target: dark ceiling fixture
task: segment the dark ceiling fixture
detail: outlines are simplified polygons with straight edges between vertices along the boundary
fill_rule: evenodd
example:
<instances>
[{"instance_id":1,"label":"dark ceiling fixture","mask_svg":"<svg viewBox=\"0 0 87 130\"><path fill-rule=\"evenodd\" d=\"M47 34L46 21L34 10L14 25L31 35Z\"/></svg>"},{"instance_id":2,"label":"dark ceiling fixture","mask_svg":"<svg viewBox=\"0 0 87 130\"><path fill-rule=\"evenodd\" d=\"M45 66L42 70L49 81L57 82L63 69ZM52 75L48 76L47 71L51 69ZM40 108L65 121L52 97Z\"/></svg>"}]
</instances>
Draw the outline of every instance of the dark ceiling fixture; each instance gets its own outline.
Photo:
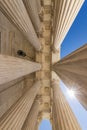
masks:
<instances>
[{"instance_id":1,"label":"dark ceiling fixture","mask_svg":"<svg viewBox=\"0 0 87 130\"><path fill-rule=\"evenodd\" d=\"M26 55L26 53L21 50L18 50L17 53L18 57L19 56L25 57Z\"/></svg>"},{"instance_id":2,"label":"dark ceiling fixture","mask_svg":"<svg viewBox=\"0 0 87 130\"><path fill-rule=\"evenodd\" d=\"M29 57L32 61L33 59L33 58L29 56L22 50L18 50L17 53L18 56L25 57Z\"/></svg>"}]
</instances>

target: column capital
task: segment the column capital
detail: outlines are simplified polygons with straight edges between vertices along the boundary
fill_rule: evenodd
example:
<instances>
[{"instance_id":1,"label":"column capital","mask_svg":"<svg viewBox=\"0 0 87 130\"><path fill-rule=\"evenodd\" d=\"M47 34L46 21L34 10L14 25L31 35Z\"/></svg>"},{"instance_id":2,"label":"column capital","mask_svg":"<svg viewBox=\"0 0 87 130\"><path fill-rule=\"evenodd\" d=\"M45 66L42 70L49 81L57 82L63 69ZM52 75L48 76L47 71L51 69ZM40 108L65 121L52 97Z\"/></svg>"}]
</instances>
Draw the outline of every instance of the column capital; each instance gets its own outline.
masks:
<instances>
[{"instance_id":1,"label":"column capital","mask_svg":"<svg viewBox=\"0 0 87 130\"><path fill-rule=\"evenodd\" d=\"M52 85L54 84L58 84L59 82L59 80L58 79L54 79L51 81Z\"/></svg>"},{"instance_id":2,"label":"column capital","mask_svg":"<svg viewBox=\"0 0 87 130\"><path fill-rule=\"evenodd\" d=\"M53 43L52 48L53 53L59 53L59 50L55 48L54 44ZM59 46L59 48L60 48L60 47Z\"/></svg>"}]
</instances>

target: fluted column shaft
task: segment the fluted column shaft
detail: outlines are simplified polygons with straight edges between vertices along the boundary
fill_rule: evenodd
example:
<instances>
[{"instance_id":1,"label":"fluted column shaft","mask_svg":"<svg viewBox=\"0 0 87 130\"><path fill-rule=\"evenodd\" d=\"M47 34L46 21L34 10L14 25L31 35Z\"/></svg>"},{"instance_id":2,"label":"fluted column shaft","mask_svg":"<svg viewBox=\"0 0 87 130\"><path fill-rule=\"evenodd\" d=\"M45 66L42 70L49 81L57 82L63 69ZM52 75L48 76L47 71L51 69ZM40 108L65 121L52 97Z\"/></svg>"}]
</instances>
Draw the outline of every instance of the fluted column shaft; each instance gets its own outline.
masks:
<instances>
[{"instance_id":1,"label":"fluted column shaft","mask_svg":"<svg viewBox=\"0 0 87 130\"><path fill-rule=\"evenodd\" d=\"M81 130L81 129L72 111L69 105L62 92L62 91L59 86L59 81L54 81L52 85L53 87L53 106L56 114L54 115L56 120L55 125L56 130Z\"/></svg>"},{"instance_id":2,"label":"fluted column shaft","mask_svg":"<svg viewBox=\"0 0 87 130\"><path fill-rule=\"evenodd\" d=\"M34 0L23 0L24 3L28 13L35 28L36 32L39 32L41 27L41 24L40 19L38 14L38 10L37 7L38 9L37 4L38 1Z\"/></svg>"},{"instance_id":3,"label":"fluted column shaft","mask_svg":"<svg viewBox=\"0 0 87 130\"><path fill-rule=\"evenodd\" d=\"M22 59L10 56L0 55L0 85L11 81L18 78L26 75L32 73L41 69L41 65L39 63L31 62L27 60Z\"/></svg>"},{"instance_id":4,"label":"fluted column shaft","mask_svg":"<svg viewBox=\"0 0 87 130\"><path fill-rule=\"evenodd\" d=\"M2 13L3 11L10 19L23 33L27 38L32 45L37 49L35 50L39 50L41 49L41 45L39 40L36 34L33 26L29 16L24 5L22 0L0 0L0 8L2 9Z\"/></svg>"},{"instance_id":5,"label":"fluted column shaft","mask_svg":"<svg viewBox=\"0 0 87 130\"><path fill-rule=\"evenodd\" d=\"M36 4L37 4L38 15L40 13L41 9L41 0L37 0Z\"/></svg>"},{"instance_id":6,"label":"fluted column shaft","mask_svg":"<svg viewBox=\"0 0 87 130\"><path fill-rule=\"evenodd\" d=\"M52 109L52 129L55 130L56 130L56 125L57 121L55 115L56 117L56 113L55 109L54 104L53 102Z\"/></svg>"},{"instance_id":7,"label":"fluted column shaft","mask_svg":"<svg viewBox=\"0 0 87 130\"><path fill-rule=\"evenodd\" d=\"M86 44L80 48L67 56L58 62L53 66L53 70L57 73L61 80L65 83L67 87L74 90L75 92L75 94L78 99L85 108L87 109L87 86L86 88L87 84L87 44Z\"/></svg>"},{"instance_id":8,"label":"fluted column shaft","mask_svg":"<svg viewBox=\"0 0 87 130\"><path fill-rule=\"evenodd\" d=\"M30 111L24 124L22 130L35 130L37 121L37 117L39 112L39 103L38 99L36 99L33 104L33 106L32 106Z\"/></svg>"},{"instance_id":9,"label":"fluted column shaft","mask_svg":"<svg viewBox=\"0 0 87 130\"><path fill-rule=\"evenodd\" d=\"M39 126L38 120L35 125L35 126L34 130L38 130Z\"/></svg>"},{"instance_id":10,"label":"fluted column shaft","mask_svg":"<svg viewBox=\"0 0 87 130\"><path fill-rule=\"evenodd\" d=\"M64 39L71 26L77 15L84 1L85 0L59 0L55 1L56 5L55 3L54 12L55 10L54 15L54 23L53 21L54 25L54 35L53 33L54 37L54 50L59 50L57 49L61 46L60 45Z\"/></svg>"},{"instance_id":11,"label":"fluted column shaft","mask_svg":"<svg viewBox=\"0 0 87 130\"><path fill-rule=\"evenodd\" d=\"M39 81L35 83L30 90L25 93L17 102L18 103L14 104L14 107L13 105L6 114L4 114L0 120L0 129L3 130L21 130L21 129L26 118L30 110L34 100L39 90L41 85L40 81Z\"/></svg>"}]
</instances>

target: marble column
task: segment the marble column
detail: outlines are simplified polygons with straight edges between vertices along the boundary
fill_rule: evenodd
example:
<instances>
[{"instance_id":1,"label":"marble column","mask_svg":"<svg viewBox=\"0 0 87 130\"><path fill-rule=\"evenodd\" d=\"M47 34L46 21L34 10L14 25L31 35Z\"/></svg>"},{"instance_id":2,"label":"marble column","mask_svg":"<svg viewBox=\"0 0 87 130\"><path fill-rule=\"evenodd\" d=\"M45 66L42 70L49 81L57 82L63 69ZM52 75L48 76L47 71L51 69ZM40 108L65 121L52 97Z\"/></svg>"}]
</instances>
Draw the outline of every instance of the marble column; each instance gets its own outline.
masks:
<instances>
[{"instance_id":1,"label":"marble column","mask_svg":"<svg viewBox=\"0 0 87 130\"><path fill-rule=\"evenodd\" d=\"M21 130L22 127L30 110L36 96L41 86L41 82L39 81L38 81L28 90L30 91L27 91L14 105L5 113L7 114L4 114L0 120L0 129L3 130Z\"/></svg>"},{"instance_id":2,"label":"marble column","mask_svg":"<svg viewBox=\"0 0 87 130\"><path fill-rule=\"evenodd\" d=\"M1 85L16 79L29 74L39 70L41 69L41 65L39 63L33 62L23 59L10 56L2 55L0 55L0 85Z\"/></svg>"},{"instance_id":3,"label":"marble column","mask_svg":"<svg viewBox=\"0 0 87 130\"><path fill-rule=\"evenodd\" d=\"M55 115L53 116L56 117L52 119L56 119L53 121L55 122L55 126L56 130L81 130L81 129L74 115L74 114L71 109L64 95L63 94L63 93L59 86L59 81L54 80L52 84L53 90L53 110L55 111Z\"/></svg>"},{"instance_id":4,"label":"marble column","mask_svg":"<svg viewBox=\"0 0 87 130\"><path fill-rule=\"evenodd\" d=\"M38 1L36 0L23 0L24 3L28 13L35 28L36 32L38 32L38 34L41 28L41 24L40 19L38 14L38 10L37 7L38 9L37 4Z\"/></svg>"},{"instance_id":5,"label":"marble column","mask_svg":"<svg viewBox=\"0 0 87 130\"><path fill-rule=\"evenodd\" d=\"M37 119L39 111L39 107L40 103L38 99L35 99L35 100L28 115L26 120L25 121L24 125L23 126L22 130L35 130L37 121Z\"/></svg>"},{"instance_id":6,"label":"marble column","mask_svg":"<svg viewBox=\"0 0 87 130\"><path fill-rule=\"evenodd\" d=\"M38 120L35 125L35 129L33 130L38 130L39 126Z\"/></svg>"},{"instance_id":7,"label":"marble column","mask_svg":"<svg viewBox=\"0 0 87 130\"><path fill-rule=\"evenodd\" d=\"M41 4L41 0L37 0L37 3L36 1L38 13L38 15L41 11L41 7L42 9Z\"/></svg>"},{"instance_id":8,"label":"marble column","mask_svg":"<svg viewBox=\"0 0 87 130\"><path fill-rule=\"evenodd\" d=\"M22 32L33 46L34 46L36 50L40 50L41 49L41 45L39 40L36 34L30 18L28 14L26 9L22 0L0 0L0 6L1 10L5 15L6 13L6 15L17 27L17 29L18 27L21 32L22 30ZM35 21L36 23L36 18Z\"/></svg>"},{"instance_id":9,"label":"marble column","mask_svg":"<svg viewBox=\"0 0 87 130\"><path fill-rule=\"evenodd\" d=\"M54 30L54 34L53 32L54 37L53 40L54 38L53 44L54 44L53 48L55 51L58 50L58 49L60 46L66 35L70 28L78 13L81 7L84 2L84 0L56 0L54 6L54 15L53 22L54 26L53 24Z\"/></svg>"},{"instance_id":10,"label":"marble column","mask_svg":"<svg viewBox=\"0 0 87 130\"><path fill-rule=\"evenodd\" d=\"M55 130L56 130L56 124L57 122L56 117L56 113L54 105L55 105L53 102L52 107L52 129Z\"/></svg>"},{"instance_id":11,"label":"marble column","mask_svg":"<svg viewBox=\"0 0 87 130\"><path fill-rule=\"evenodd\" d=\"M87 44L85 44L85 45L75 51L64 58L58 62L53 66L53 70L57 73L60 78L65 84L68 88L73 90L75 93L75 95L83 106L87 109L87 86L86 88L87 84Z\"/></svg>"}]
</instances>

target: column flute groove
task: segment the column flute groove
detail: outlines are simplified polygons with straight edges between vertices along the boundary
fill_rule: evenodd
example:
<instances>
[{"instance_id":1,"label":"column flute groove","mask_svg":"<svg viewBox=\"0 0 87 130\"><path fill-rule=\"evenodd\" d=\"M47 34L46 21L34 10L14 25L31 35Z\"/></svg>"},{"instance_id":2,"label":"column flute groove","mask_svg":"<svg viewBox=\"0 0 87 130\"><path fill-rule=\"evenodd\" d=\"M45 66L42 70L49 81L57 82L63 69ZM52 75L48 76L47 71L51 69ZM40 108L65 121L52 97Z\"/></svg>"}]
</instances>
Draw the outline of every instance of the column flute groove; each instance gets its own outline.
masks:
<instances>
[{"instance_id":1,"label":"column flute groove","mask_svg":"<svg viewBox=\"0 0 87 130\"><path fill-rule=\"evenodd\" d=\"M41 49L41 45L39 40L36 34L30 18L24 5L22 0L8 0L10 1L4 0L0 0L0 7L3 13L4 12L9 19L10 17L10 19L19 29L29 41L35 48L35 49L39 51Z\"/></svg>"},{"instance_id":2,"label":"column flute groove","mask_svg":"<svg viewBox=\"0 0 87 130\"><path fill-rule=\"evenodd\" d=\"M8 110L6 114L4 114L0 120L0 129L3 130L10 130L14 129L17 130L21 130L21 129L26 118L30 110L34 100L41 86L41 85L40 81L36 82L30 89L30 90L25 93L17 102L18 103L16 103Z\"/></svg>"},{"instance_id":3,"label":"column flute groove","mask_svg":"<svg viewBox=\"0 0 87 130\"><path fill-rule=\"evenodd\" d=\"M54 5L57 6L59 5L58 9L56 6L55 9L54 19L53 23L55 24L54 27L54 35L53 33L54 37L54 41L53 39L54 45L54 51L58 50L61 44L70 28L78 13L84 2L84 0L72 0L74 1L67 0L69 1L65 0L60 0L62 1L57 1L57 4Z\"/></svg>"},{"instance_id":4,"label":"column flute groove","mask_svg":"<svg viewBox=\"0 0 87 130\"><path fill-rule=\"evenodd\" d=\"M37 5L37 1L35 0L23 0L24 3L28 13L35 28L36 32L39 32L41 28L41 24L38 12L38 11L37 7L38 9Z\"/></svg>"},{"instance_id":5,"label":"column flute groove","mask_svg":"<svg viewBox=\"0 0 87 130\"><path fill-rule=\"evenodd\" d=\"M55 125L56 129L61 130L68 130L66 129L73 130L81 130L81 129L72 111L69 105L62 92L62 91L59 86L59 81L55 81L57 80L53 81L52 85L53 87L53 108L54 106L53 110L55 110L56 116L55 114L55 118L57 121Z\"/></svg>"},{"instance_id":6,"label":"column flute groove","mask_svg":"<svg viewBox=\"0 0 87 130\"><path fill-rule=\"evenodd\" d=\"M39 107L40 103L39 103L38 99L35 99L35 100L28 115L26 120L25 121L24 126L23 124L22 130L35 130L35 127L37 126L35 126L37 122L37 119L39 111Z\"/></svg>"},{"instance_id":7,"label":"column flute groove","mask_svg":"<svg viewBox=\"0 0 87 130\"><path fill-rule=\"evenodd\" d=\"M41 65L38 63L33 62L23 59L15 57L3 55L0 55L0 63L1 61L0 66L0 85L4 84L13 80L29 74L39 70L41 69Z\"/></svg>"},{"instance_id":8,"label":"column flute groove","mask_svg":"<svg viewBox=\"0 0 87 130\"><path fill-rule=\"evenodd\" d=\"M53 69L58 75L60 78L68 88L73 90L75 93L75 95L79 101L85 108L86 110L87 108L87 86L86 88L87 84L87 44L85 44L85 45L73 52L64 58L60 60L60 61L55 64L54 63Z\"/></svg>"}]
</instances>

